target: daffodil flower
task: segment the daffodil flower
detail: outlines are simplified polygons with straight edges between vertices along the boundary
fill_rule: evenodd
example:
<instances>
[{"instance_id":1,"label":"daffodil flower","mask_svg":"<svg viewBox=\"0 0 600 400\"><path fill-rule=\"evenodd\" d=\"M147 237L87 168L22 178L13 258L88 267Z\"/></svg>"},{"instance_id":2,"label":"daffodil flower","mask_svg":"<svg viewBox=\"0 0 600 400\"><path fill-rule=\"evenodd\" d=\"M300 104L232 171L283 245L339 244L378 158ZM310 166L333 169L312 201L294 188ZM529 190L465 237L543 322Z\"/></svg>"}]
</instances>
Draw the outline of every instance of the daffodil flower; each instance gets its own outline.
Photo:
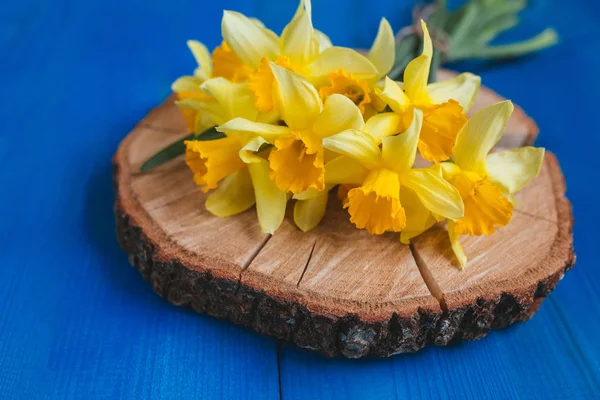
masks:
<instances>
[{"instance_id":1,"label":"daffodil flower","mask_svg":"<svg viewBox=\"0 0 600 400\"><path fill-rule=\"evenodd\" d=\"M212 98L199 88L201 85L212 76L212 65L210 55L207 49L202 43L192 40L188 40L187 45L194 57L198 65L192 76L183 76L177 79L171 86L172 90L176 93L179 100L192 99L199 101L210 101ZM211 126L211 121L196 109L186 108L182 108L182 114L186 122L189 131L199 133L203 132Z\"/></svg>"},{"instance_id":2,"label":"daffodil flower","mask_svg":"<svg viewBox=\"0 0 600 400\"><path fill-rule=\"evenodd\" d=\"M299 194L311 188L321 191L325 190L324 150L321 145L322 139L349 129L360 129L365 125L362 116L356 105L346 97L341 95L332 95L323 103L313 85L301 76L270 62L276 85L275 96L280 106L281 117L287 126L276 126L258 123L238 117L217 129L228 134L233 131L250 133L260 136L268 135L275 140L266 139L276 147L269 154L270 176L281 191Z\"/></svg>"},{"instance_id":3,"label":"daffodil flower","mask_svg":"<svg viewBox=\"0 0 600 400\"><path fill-rule=\"evenodd\" d=\"M374 117L368 120L364 130L350 129L323 140L323 147L342 155L326 164L326 183L331 184L348 184L357 186L349 190L343 206L348 209L351 222L372 234L381 234L389 230L399 232L406 227L406 215L403 203L410 198L405 194L411 190L421 202L431 211L441 216L452 219L460 219L463 215L463 205L458 191L442 178L429 169L412 169L416 154L419 135L422 125L423 113L414 108L412 121L406 132L395 136L388 136L393 133L388 124L382 124L378 118Z\"/></svg>"},{"instance_id":4,"label":"daffodil flower","mask_svg":"<svg viewBox=\"0 0 600 400\"><path fill-rule=\"evenodd\" d=\"M452 155L452 149L458 132L467 120L465 114L472 105L478 93L480 85L480 78L470 73L464 73L445 81L427 85L430 70L433 52L432 42L425 23L422 21L423 37L423 49L422 54L410 62L405 70L403 86L387 78L380 96L391 108L396 113L402 117L399 131L406 129L411 122L414 107L422 110L424 117L422 130L420 135L418 147L421 154L426 160L438 163L449 159Z\"/></svg>"},{"instance_id":5,"label":"daffodil flower","mask_svg":"<svg viewBox=\"0 0 600 400\"><path fill-rule=\"evenodd\" d=\"M293 18L283 31L280 37L271 31L258 25L243 14L225 10L222 22L222 31L223 39L246 68L253 70L249 77L250 88L254 91L256 98L256 105L260 111L272 111L277 104L273 97L274 76L268 62L272 62L306 78L317 87L326 84L332 72L342 70L356 78L370 80L380 75L377 68L370 60L352 49L332 46L327 37L313 28L312 21L310 0L302 0ZM372 60L381 58L379 52L377 56L373 55Z\"/></svg>"},{"instance_id":6,"label":"daffodil flower","mask_svg":"<svg viewBox=\"0 0 600 400\"><path fill-rule=\"evenodd\" d=\"M384 109L386 104L380 99L377 93L377 87L379 80L387 75L393 66L395 58L395 39L391 26L387 20L383 18L380 23L377 35L370 50L367 54L367 58L374 64L378 71L378 75L369 80L357 78L354 74L348 72L343 69L340 69L329 74L328 79L328 85L320 87L319 92L323 99L330 95L335 93L342 94L351 99L359 108L365 119Z\"/></svg>"},{"instance_id":7,"label":"daffodil flower","mask_svg":"<svg viewBox=\"0 0 600 400\"><path fill-rule=\"evenodd\" d=\"M263 231L273 233L283 220L287 198L286 194L279 191L269 177L268 161L256 153L266 141L263 137L247 132L230 132L225 138L209 141L186 141L186 163L193 173L194 182L205 192L215 189L206 199L206 208L216 216L224 217L234 215L244 211L256 203L259 222ZM197 103L199 111L207 115L214 124L225 124L236 116L243 116L249 121L273 121L273 115L259 112L254 106L254 99L246 83L233 83L223 78L214 78L202 83L202 90L212 97L214 101ZM273 135L279 133L279 126L263 124L272 127L272 132L262 132L265 138L274 140ZM189 104L197 99L186 99Z\"/></svg>"},{"instance_id":8,"label":"daffodil flower","mask_svg":"<svg viewBox=\"0 0 600 400\"><path fill-rule=\"evenodd\" d=\"M448 230L452 248L461 266L466 264L467 258L459 242L459 235L489 235L495 232L496 228L507 225L512 218L513 208L511 197L537 176L542 166L544 155L544 148L526 147L488 154L499 140L513 111L513 105L509 100L486 107L471 117L458 134L453 149L453 162L445 162L441 164L441 171L445 179L458 189L464 204L464 216L456 221L449 221Z\"/></svg>"}]
</instances>

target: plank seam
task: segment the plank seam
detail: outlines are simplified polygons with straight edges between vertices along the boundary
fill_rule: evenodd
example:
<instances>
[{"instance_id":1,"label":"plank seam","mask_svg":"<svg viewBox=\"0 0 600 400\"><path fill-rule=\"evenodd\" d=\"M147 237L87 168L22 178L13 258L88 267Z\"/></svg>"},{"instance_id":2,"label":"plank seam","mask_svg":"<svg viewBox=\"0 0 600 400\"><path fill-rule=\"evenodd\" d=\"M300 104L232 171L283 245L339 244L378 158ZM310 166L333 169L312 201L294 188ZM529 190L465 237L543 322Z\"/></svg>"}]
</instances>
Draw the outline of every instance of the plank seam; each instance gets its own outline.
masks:
<instances>
[{"instance_id":1,"label":"plank seam","mask_svg":"<svg viewBox=\"0 0 600 400\"><path fill-rule=\"evenodd\" d=\"M551 224L556 225L557 225L557 221L552 220L538 215L534 214L518 209L514 208L516 209L513 210L521 214L531 217L535 219L540 220L551 223Z\"/></svg>"}]
</instances>

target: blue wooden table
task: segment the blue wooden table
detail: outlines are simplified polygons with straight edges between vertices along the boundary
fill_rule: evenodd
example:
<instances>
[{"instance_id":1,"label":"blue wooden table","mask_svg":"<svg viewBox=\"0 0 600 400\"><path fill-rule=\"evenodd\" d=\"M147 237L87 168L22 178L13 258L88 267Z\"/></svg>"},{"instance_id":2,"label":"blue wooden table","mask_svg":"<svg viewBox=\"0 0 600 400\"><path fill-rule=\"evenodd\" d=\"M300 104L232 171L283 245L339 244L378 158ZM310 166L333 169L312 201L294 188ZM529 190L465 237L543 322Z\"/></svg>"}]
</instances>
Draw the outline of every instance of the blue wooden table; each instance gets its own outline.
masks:
<instances>
[{"instance_id":1,"label":"blue wooden table","mask_svg":"<svg viewBox=\"0 0 600 400\"><path fill-rule=\"evenodd\" d=\"M294 12L296 0L153 1L149 0L19 0L0 5L0 127L0 399L76 398L333 399L495 398L586 399L600 396L600 269L597 252L600 185L597 163L600 158L600 3L596 0L532 1L514 37L535 33L550 24L562 34L561 45L532 57L492 68L475 64L485 84L521 105L540 125L538 144L556 153L568 182L568 196L574 205L577 263L531 321L491 334L483 340L442 348L427 348L415 354L382 359L351 360L327 358L277 342L234 325L170 305L155 295L119 249L114 233L110 159L119 142L144 114L168 95L171 81L194 68L184 40L198 37L211 48L219 43L221 9L234 9L260 18L278 32ZM386 16L396 30L408 22L412 2L397 0L314 0L314 22L339 45L369 47L381 16Z\"/></svg>"}]
</instances>

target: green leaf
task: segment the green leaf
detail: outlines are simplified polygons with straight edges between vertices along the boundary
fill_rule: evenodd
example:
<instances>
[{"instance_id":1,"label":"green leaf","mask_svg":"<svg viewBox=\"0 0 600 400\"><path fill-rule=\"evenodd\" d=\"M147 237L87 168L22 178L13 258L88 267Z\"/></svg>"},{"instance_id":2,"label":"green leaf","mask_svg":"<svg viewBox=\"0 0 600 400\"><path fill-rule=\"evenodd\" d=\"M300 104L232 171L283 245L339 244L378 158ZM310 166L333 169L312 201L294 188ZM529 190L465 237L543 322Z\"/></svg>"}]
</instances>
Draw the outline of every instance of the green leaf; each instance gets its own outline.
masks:
<instances>
[{"instance_id":1,"label":"green leaf","mask_svg":"<svg viewBox=\"0 0 600 400\"><path fill-rule=\"evenodd\" d=\"M169 145L144 162L140 168L140 172L146 172L180 155L185 153L186 148L184 142L188 140L197 140L204 141L220 139L226 137L225 134L216 131L215 126L198 135L194 133L188 135Z\"/></svg>"},{"instance_id":2,"label":"green leaf","mask_svg":"<svg viewBox=\"0 0 600 400\"><path fill-rule=\"evenodd\" d=\"M554 29L549 28L532 38L519 42L505 45L487 46L480 49L475 49L472 53L469 58L485 58L502 59L518 57L530 53L552 46L558 42L558 35Z\"/></svg>"}]
</instances>

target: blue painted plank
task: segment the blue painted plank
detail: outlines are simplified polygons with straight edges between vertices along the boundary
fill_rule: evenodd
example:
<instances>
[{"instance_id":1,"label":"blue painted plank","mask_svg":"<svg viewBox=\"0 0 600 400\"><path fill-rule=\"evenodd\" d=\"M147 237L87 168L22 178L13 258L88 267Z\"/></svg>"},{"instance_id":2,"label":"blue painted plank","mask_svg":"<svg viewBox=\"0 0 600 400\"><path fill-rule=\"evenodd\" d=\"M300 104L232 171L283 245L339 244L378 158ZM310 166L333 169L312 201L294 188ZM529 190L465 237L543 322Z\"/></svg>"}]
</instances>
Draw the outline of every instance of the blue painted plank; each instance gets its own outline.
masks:
<instances>
[{"instance_id":1,"label":"blue painted plank","mask_svg":"<svg viewBox=\"0 0 600 400\"><path fill-rule=\"evenodd\" d=\"M174 397L278 399L279 395L275 342L237 327L170 306L154 295L148 285L129 267L113 236L109 159L120 140L147 111L165 97L172 79L194 68L184 44L186 39L199 38L211 48L220 42L220 17L224 7L259 17L277 32L293 12L297 1L187 1L172 2L132 0L82 2L63 0L54 2L22 1L4 5L0 17L0 76L5 77L0 102L0 184L2 188L0 230L0 398L170 398ZM533 2L518 33L533 33L550 22L563 36L563 44L538 56L490 70L477 65L486 84L522 105L541 127L540 143L556 153L567 178L569 198L574 202L576 247L579 262L530 322L493 334L481 341L382 360L332 360L284 345L280 360L282 393L284 399L343 398L592 398L600 396L600 344L597 339L600 317L600 273L596 267L595 219L598 189L594 163L598 146L596 107L599 82L598 3L593 0L572 0L566 10L561 3ZM385 15L396 29L408 20L406 12L414 2L389 1L314 1L314 23L340 45L369 47L381 16Z\"/></svg>"},{"instance_id":2,"label":"blue painted plank","mask_svg":"<svg viewBox=\"0 0 600 400\"><path fill-rule=\"evenodd\" d=\"M548 24L557 28L563 38L560 45L543 53L515 62L494 66L472 63L456 65L460 69L474 67L481 73L484 83L522 106L538 122L541 132L537 143L556 153L567 180L568 196L574 205L575 226L574 233L578 259L575 269L568 273L531 321L497 332L480 341L464 343L447 348L430 348L413 355L397 356L384 360L357 360L327 359L303 350L285 347L281 359L282 392L285 399L347 398L352 399L394 398L399 399L519 399L587 399L600 397L600 342L597 337L600 326L600 297L597 292L600 282L600 272L597 267L597 200L600 193L594 164L600 144L598 134L596 93L600 93L599 66L600 31L596 22L600 13L598 2L578 0L570 2L567 10L561 2L531 2L531 8L523 15L524 23L516 32L500 39L514 39L536 33Z\"/></svg>"},{"instance_id":3,"label":"blue painted plank","mask_svg":"<svg viewBox=\"0 0 600 400\"><path fill-rule=\"evenodd\" d=\"M126 255L118 248L114 231L110 159L118 143L142 116L168 94L170 82L179 74L190 71L194 64L185 47L186 38L203 35L211 46L219 43L219 21L223 5L180 2L178 7L164 7L164 3L143 1L95 2L62 1L58 2L15 2L8 6L0 33L3 57L0 74L4 78L0 112L0 174L2 215L0 241L0 398L23 399L48 398L220 398L279 399L276 342L235 326L171 306L159 298L128 263Z\"/></svg>"}]
</instances>

